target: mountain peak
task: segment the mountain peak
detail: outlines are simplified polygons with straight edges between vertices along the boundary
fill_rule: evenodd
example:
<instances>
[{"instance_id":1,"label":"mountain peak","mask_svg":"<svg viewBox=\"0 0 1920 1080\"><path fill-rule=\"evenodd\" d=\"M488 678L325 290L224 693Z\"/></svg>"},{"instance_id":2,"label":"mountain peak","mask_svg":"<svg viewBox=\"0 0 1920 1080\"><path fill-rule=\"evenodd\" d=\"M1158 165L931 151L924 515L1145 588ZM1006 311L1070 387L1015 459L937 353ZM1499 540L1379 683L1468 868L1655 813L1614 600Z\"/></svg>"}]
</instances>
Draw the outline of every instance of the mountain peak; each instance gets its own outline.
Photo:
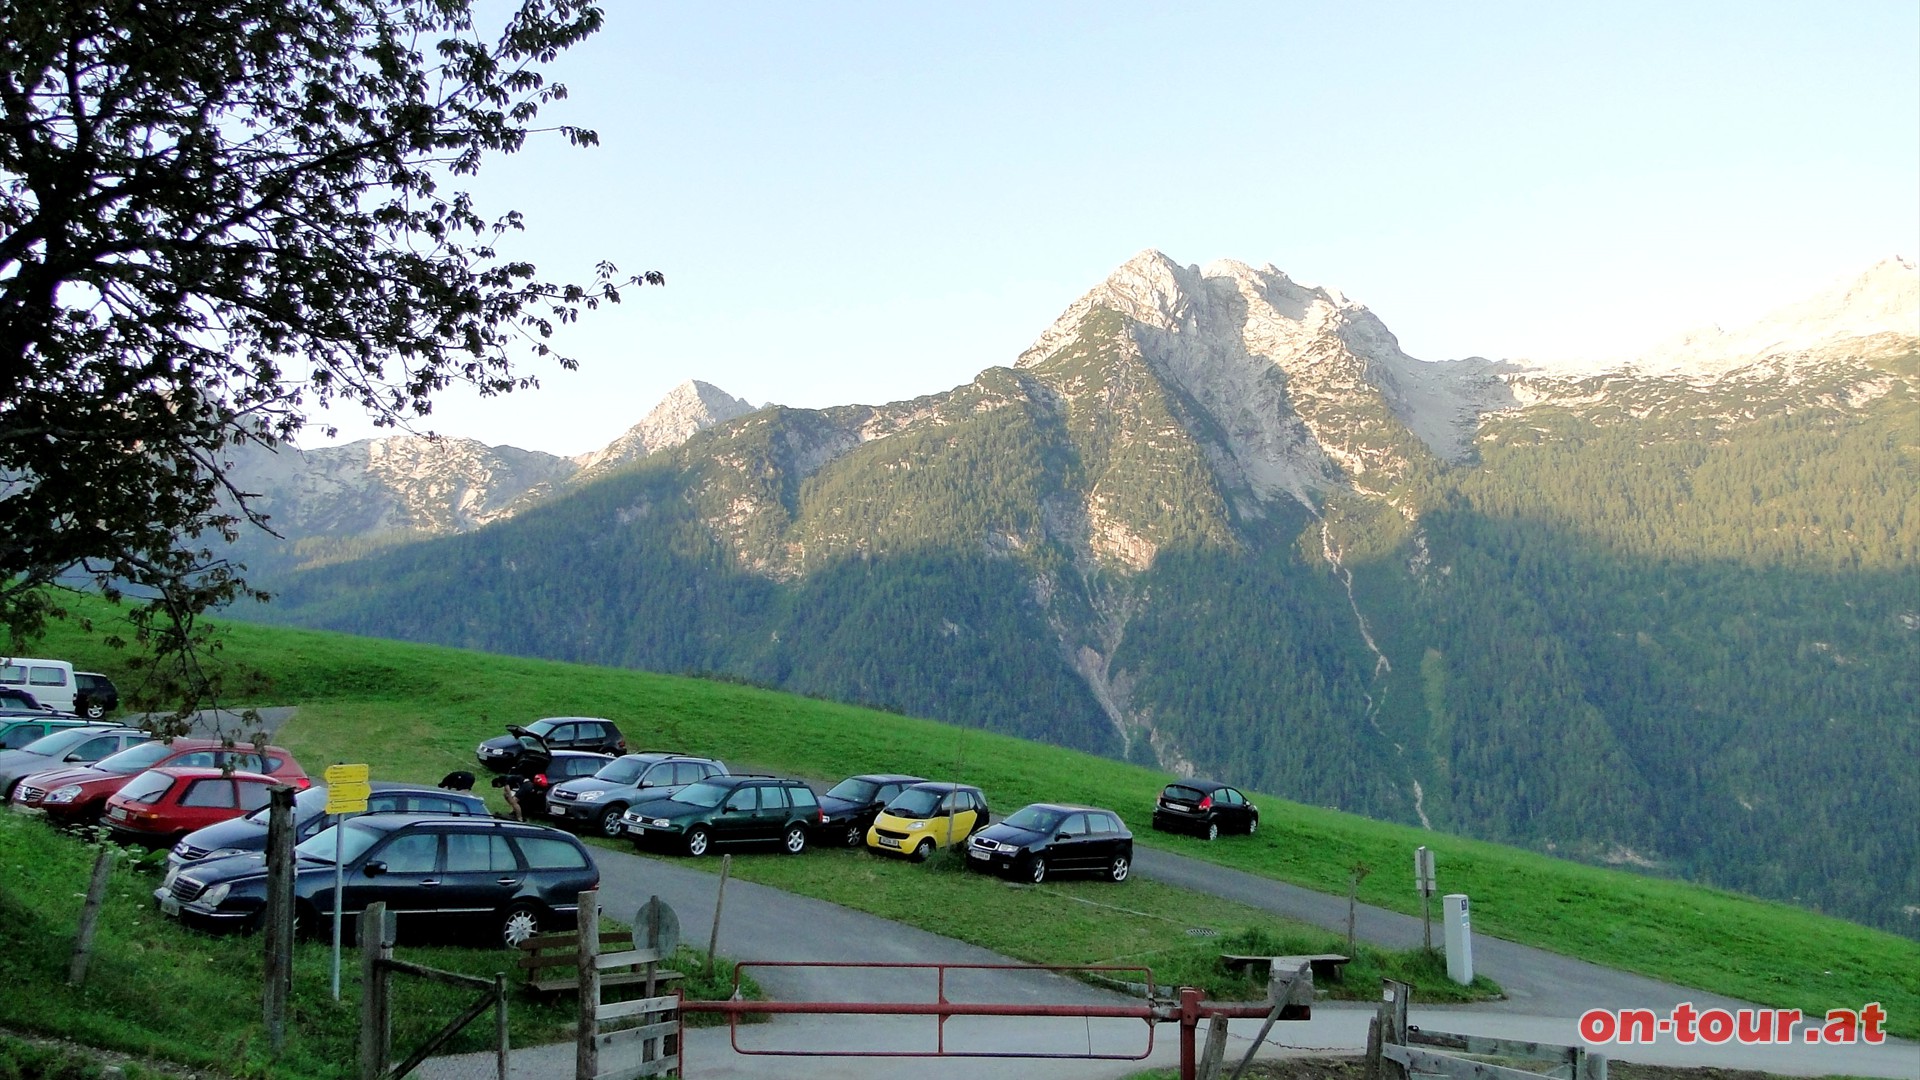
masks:
<instances>
[{"instance_id":1,"label":"mountain peak","mask_svg":"<svg viewBox=\"0 0 1920 1080\"><path fill-rule=\"evenodd\" d=\"M1883 334L1920 339L1920 274L1912 260L1891 255L1861 273L1839 281L1808 298L1777 309L1753 323L1730 330L1715 326L1692 330L1653 350L1633 365L1645 372L1705 375L1721 374L1765 358Z\"/></svg>"},{"instance_id":2,"label":"mountain peak","mask_svg":"<svg viewBox=\"0 0 1920 1080\"><path fill-rule=\"evenodd\" d=\"M618 465L682 443L704 429L754 411L754 406L704 381L688 380L673 389L637 424L604 448L573 458L581 466L575 481L588 479Z\"/></svg>"}]
</instances>

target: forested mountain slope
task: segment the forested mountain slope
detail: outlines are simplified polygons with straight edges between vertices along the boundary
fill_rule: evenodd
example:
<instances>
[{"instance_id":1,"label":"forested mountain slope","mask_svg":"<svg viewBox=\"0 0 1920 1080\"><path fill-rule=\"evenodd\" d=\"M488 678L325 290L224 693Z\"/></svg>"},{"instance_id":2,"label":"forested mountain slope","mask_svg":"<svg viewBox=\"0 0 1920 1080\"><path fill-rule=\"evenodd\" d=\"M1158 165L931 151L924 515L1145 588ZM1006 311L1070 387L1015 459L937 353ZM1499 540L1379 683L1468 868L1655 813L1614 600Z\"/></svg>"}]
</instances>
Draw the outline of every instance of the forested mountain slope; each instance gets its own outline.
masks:
<instances>
[{"instance_id":1,"label":"forested mountain slope","mask_svg":"<svg viewBox=\"0 0 1920 1080\"><path fill-rule=\"evenodd\" d=\"M728 422L494 527L302 575L263 615L344 630L659 670L725 673L802 692L896 708L1241 781L1302 800L1747 889L1915 935L1920 928L1920 373L1915 328L1854 317L1763 339L1793 345L1715 364L1573 375L1475 359L1434 365L1407 358L1374 315L1341 296L1233 262L1187 268L1147 252L1079 301L1011 368L991 368L967 386L910 402L809 411L770 408ZM1898 265L1866 293L1909 287Z\"/></svg>"}]
</instances>

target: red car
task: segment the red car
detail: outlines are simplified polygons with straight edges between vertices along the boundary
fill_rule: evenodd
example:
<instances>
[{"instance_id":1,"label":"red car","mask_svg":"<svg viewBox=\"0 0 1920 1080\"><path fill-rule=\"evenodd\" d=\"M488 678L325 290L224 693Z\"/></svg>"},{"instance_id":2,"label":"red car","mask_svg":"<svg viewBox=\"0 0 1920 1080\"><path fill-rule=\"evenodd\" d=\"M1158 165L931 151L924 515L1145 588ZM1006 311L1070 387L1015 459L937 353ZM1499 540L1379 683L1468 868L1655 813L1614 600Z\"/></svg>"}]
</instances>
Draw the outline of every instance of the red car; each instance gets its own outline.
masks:
<instances>
[{"instance_id":1,"label":"red car","mask_svg":"<svg viewBox=\"0 0 1920 1080\"><path fill-rule=\"evenodd\" d=\"M262 756L250 747L224 747L218 739L182 738L167 742L157 740L133 746L87 767L66 768L28 775L15 787L11 800L14 810L31 813L44 812L50 820L63 825L84 825L98 822L108 799L138 774L159 766L224 767L269 775L302 789L312 784L301 767L286 749L269 745Z\"/></svg>"},{"instance_id":2,"label":"red car","mask_svg":"<svg viewBox=\"0 0 1920 1080\"><path fill-rule=\"evenodd\" d=\"M191 831L252 812L267 805L269 788L285 782L270 775L240 771L228 773L218 767L170 767L154 768L136 775L105 803L104 819L116 841L152 847L169 847Z\"/></svg>"}]
</instances>

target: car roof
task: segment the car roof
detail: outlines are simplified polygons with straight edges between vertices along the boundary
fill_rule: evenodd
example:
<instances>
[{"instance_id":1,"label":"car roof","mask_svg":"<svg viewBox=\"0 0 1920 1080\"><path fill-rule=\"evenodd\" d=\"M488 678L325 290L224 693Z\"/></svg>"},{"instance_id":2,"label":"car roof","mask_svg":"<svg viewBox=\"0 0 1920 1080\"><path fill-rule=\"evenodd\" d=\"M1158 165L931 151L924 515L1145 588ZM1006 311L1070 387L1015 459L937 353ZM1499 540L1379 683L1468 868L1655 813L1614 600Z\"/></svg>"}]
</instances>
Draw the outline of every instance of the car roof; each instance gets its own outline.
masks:
<instances>
[{"instance_id":1,"label":"car roof","mask_svg":"<svg viewBox=\"0 0 1920 1080\"><path fill-rule=\"evenodd\" d=\"M978 792L980 789L973 785L951 782L926 781L911 785L908 790L921 789L944 792L964 790Z\"/></svg>"},{"instance_id":2,"label":"car roof","mask_svg":"<svg viewBox=\"0 0 1920 1080\"><path fill-rule=\"evenodd\" d=\"M1075 804L1047 803L1030 804L1029 809L1042 809L1068 813L1096 811L1103 813L1118 815L1115 811L1106 808Z\"/></svg>"},{"instance_id":3,"label":"car roof","mask_svg":"<svg viewBox=\"0 0 1920 1080\"><path fill-rule=\"evenodd\" d=\"M641 760L650 763L672 760L690 760L700 762L711 762L715 759L675 751L659 750L642 750L625 754L620 756L622 760L629 759Z\"/></svg>"},{"instance_id":4,"label":"car roof","mask_svg":"<svg viewBox=\"0 0 1920 1080\"><path fill-rule=\"evenodd\" d=\"M265 774L241 770L236 770L230 773L219 767L195 766L161 766L147 771L182 778L199 778L218 777L230 775L235 778L253 780L259 780L277 784L283 782L278 778Z\"/></svg>"},{"instance_id":5,"label":"car roof","mask_svg":"<svg viewBox=\"0 0 1920 1080\"><path fill-rule=\"evenodd\" d=\"M1173 780L1166 787L1184 787L1204 792L1214 791L1232 786L1223 782L1207 779L1195 779Z\"/></svg>"},{"instance_id":6,"label":"car roof","mask_svg":"<svg viewBox=\"0 0 1920 1080\"><path fill-rule=\"evenodd\" d=\"M906 782L916 784L924 782L924 778L905 774L857 774L846 779L861 780L878 783Z\"/></svg>"},{"instance_id":7,"label":"car roof","mask_svg":"<svg viewBox=\"0 0 1920 1080\"><path fill-rule=\"evenodd\" d=\"M439 822L459 825L469 828L484 827L535 835L566 837L572 840L572 835L561 830L530 822L519 822L500 818L425 812L406 812L356 815L348 819L348 823L382 832L390 832L418 824Z\"/></svg>"}]
</instances>

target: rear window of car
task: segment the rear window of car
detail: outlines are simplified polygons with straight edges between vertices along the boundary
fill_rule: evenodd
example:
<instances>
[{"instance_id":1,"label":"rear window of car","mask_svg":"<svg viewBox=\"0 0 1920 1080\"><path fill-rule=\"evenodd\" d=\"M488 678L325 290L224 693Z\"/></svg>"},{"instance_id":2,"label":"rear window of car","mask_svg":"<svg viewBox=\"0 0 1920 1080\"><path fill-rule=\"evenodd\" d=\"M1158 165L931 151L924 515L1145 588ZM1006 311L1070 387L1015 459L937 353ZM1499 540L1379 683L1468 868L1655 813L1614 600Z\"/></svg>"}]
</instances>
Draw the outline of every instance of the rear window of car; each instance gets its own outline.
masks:
<instances>
[{"instance_id":1,"label":"rear window of car","mask_svg":"<svg viewBox=\"0 0 1920 1080\"><path fill-rule=\"evenodd\" d=\"M127 801L149 804L157 802L173 783L174 777L162 773L148 772L136 777L122 788L119 794Z\"/></svg>"},{"instance_id":2,"label":"rear window of car","mask_svg":"<svg viewBox=\"0 0 1920 1080\"><path fill-rule=\"evenodd\" d=\"M1181 785L1170 785L1163 791L1163 796L1170 799L1186 802L1196 802L1205 797L1205 793L1197 789Z\"/></svg>"},{"instance_id":3,"label":"rear window of car","mask_svg":"<svg viewBox=\"0 0 1920 1080\"><path fill-rule=\"evenodd\" d=\"M792 806L796 808L807 809L817 808L818 804L815 794L810 788L798 785L787 789Z\"/></svg>"},{"instance_id":4,"label":"rear window of car","mask_svg":"<svg viewBox=\"0 0 1920 1080\"><path fill-rule=\"evenodd\" d=\"M522 835L515 838L531 869L586 869L588 864L584 850L565 839Z\"/></svg>"}]
</instances>

